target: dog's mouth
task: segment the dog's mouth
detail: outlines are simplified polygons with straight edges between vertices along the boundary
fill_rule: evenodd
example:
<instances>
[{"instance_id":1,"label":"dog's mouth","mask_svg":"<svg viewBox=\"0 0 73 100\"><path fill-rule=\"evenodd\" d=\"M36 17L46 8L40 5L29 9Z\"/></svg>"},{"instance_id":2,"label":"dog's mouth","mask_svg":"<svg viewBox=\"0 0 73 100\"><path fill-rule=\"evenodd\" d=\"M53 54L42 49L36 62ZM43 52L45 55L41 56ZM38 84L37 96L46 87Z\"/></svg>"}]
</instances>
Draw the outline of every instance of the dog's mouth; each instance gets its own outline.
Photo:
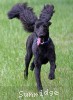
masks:
<instances>
[{"instance_id":1,"label":"dog's mouth","mask_svg":"<svg viewBox=\"0 0 73 100\"><path fill-rule=\"evenodd\" d=\"M40 44L44 44L44 38L42 37L43 38L38 37L37 39L37 43L38 47Z\"/></svg>"}]
</instances>

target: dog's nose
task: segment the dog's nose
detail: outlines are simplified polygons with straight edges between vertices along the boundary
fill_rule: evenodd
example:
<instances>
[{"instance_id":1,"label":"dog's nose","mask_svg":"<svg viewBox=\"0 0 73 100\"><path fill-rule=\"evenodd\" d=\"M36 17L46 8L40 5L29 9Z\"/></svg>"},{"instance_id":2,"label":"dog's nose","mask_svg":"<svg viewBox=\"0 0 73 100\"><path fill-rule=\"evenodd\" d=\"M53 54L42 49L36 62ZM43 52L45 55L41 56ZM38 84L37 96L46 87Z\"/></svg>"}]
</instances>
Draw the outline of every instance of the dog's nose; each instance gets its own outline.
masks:
<instances>
[{"instance_id":1,"label":"dog's nose","mask_svg":"<svg viewBox=\"0 0 73 100\"><path fill-rule=\"evenodd\" d=\"M42 32L39 36L40 37L44 37L45 36Z\"/></svg>"}]
</instances>

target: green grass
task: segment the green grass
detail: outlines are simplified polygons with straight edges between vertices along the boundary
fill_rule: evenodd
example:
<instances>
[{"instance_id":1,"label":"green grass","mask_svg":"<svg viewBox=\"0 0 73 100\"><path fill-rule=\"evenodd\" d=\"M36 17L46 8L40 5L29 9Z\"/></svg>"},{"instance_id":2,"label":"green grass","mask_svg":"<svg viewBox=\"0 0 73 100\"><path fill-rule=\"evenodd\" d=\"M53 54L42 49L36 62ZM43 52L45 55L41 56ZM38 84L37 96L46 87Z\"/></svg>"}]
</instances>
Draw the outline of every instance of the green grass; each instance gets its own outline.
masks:
<instances>
[{"instance_id":1,"label":"green grass","mask_svg":"<svg viewBox=\"0 0 73 100\"><path fill-rule=\"evenodd\" d=\"M23 2L27 1L29 4L29 5L33 7L38 16L44 4L51 3L49 4L54 4L55 8L55 13L53 17L52 18L52 24L50 27L50 35L54 42L56 50L57 59L56 63L57 63L56 75L56 79L52 81L50 80L48 80L49 64L49 63L45 65L42 66L41 77L44 90L45 92L48 88L48 95L43 96L45 97L40 96L32 97L24 97L24 96L20 99L23 100L73 100L73 0L39 0L39 2L36 0L21 0L21 2ZM27 35L27 32L24 31L20 22L21 21L16 20L16 19L9 21L7 17L7 13L10 9L15 3L20 2L20 0L2 0L2 1L0 0L0 100L20 100L18 97L20 96L18 92L22 91L25 93L30 93L28 92L37 93L36 84L35 80L34 73L29 70L29 76L28 80L25 80L23 77L23 71L25 66L24 63L24 57L26 53L25 45L26 43L27 37L29 36L29 32ZM54 94L55 92L56 91L60 94L56 95ZM53 91L53 94L52 93L51 91Z\"/></svg>"}]
</instances>

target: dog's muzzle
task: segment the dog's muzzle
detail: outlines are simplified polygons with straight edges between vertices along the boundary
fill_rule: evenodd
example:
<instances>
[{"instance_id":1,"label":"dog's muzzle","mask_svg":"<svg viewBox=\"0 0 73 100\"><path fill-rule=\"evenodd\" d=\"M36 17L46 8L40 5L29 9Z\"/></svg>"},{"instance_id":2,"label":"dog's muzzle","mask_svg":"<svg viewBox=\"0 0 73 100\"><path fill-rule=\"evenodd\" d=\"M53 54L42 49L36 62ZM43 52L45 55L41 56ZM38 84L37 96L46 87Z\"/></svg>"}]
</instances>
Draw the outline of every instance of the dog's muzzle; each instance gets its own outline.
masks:
<instances>
[{"instance_id":1,"label":"dog's muzzle","mask_svg":"<svg viewBox=\"0 0 73 100\"><path fill-rule=\"evenodd\" d=\"M47 41L44 41L44 38L42 38L38 37L37 40L37 46L41 45L48 44L50 40L49 37Z\"/></svg>"}]
</instances>

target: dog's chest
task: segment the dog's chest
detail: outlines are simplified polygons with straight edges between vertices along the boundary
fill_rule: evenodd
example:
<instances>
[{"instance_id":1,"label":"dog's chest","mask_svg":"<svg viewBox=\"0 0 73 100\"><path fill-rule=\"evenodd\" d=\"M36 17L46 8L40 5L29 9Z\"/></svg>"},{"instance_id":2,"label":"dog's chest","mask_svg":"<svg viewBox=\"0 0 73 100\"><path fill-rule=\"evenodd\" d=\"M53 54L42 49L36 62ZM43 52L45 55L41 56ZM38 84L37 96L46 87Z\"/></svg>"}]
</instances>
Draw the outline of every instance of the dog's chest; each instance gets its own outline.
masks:
<instances>
[{"instance_id":1,"label":"dog's chest","mask_svg":"<svg viewBox=\"0 0 73 100\"><path fill-rule=\"evenodd\" d=\"M43 59L47 59L49 52L48 51L48 47L46 46L45 46L41 48L40 46L39 51L39 56Z\"/></svg>"},{"instance_id":2,"label":"dog's chest","mask_svg":"<svg viewBox=\"0 0 73 100\"><path fill-rule=\"evenodd\" d=\"M42 62L40 63L45 64L49 61L49 57L50 53L49 55L50 48L50 45L43 45L37 46L36 42L35 40L32 46L32 50L33 54L35 57L36 58L37 58Z\"/></svg>"},{"instance_id":3,"label":"dog's chest","mask_svg":"<svg viewBox=\"0 0 73 100\"><path fill-rule=\"evenodd\" d=\"M42 64L46 64L47 63L49 59L48 58L49 53L47 48L43 48L41 49L40 47L39 52L39 54L40 60Z\"/></svg>"}]
</instances>

